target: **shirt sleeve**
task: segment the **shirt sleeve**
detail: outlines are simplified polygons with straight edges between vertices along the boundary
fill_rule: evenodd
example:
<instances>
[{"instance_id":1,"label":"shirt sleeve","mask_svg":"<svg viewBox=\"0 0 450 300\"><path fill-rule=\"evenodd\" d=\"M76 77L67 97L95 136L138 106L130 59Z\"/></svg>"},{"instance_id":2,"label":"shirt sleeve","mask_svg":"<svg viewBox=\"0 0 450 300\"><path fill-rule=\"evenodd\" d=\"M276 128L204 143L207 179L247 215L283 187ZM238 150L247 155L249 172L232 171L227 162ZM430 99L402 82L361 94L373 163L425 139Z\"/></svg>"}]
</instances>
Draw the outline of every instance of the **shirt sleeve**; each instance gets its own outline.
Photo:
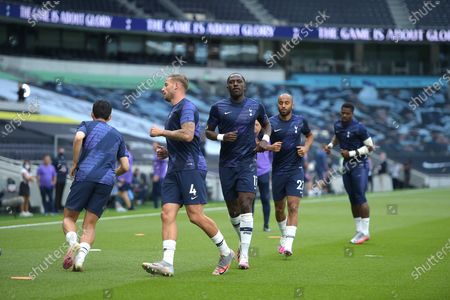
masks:
<instances>
[{"instance_id":1,"label":"shirt sleeve","mask_svg":"<svg viewBox=\"0 0 450 300\"><path fill-rule=\"evenodd\" d=\"M185 104L187 105L184 105L182 110L181 112L180 121L180 125L183 125L184 123L191 122L195 122L195 108L194 106L190 104Z\"/></svg>"},{"instance_id":2,"label":"shirt sleeve","mask_svg":"<svg viewBox=\"0 0 450 300\"><path fill-rule=\"evenodd\" d=\"M123 139L124 138L121 138L117 154L117 160L120 160L121 157L128 157L128 149L127 151L125 143Z\"/></svg>"},{"instance_id":3,"label":"shirt sleeve","mask_svg":"<svg viewBox=\"0 0 450 300\"><path fill-rule=\"evenodd\" d=\"M370 137L370 136L365 126L361 124L360 123L359 130L359 135L361 139L361 141L364 141Z\"/></svg>"},{"instance_id":4,"label":"shirt sleeve","mask_svg":"<svg viewBox=\"0 0 450 300\"><path fill-rule=\"evenodd\" d=\"M78 126L77 131L77 132L80 131L84 133L86 136L87 134L87 129L86 122L84 121Z\"/></svg>"},{"instance_id":5,"label":"shirt sleeve","mask_svg":"<svg viewBox=\"0 0 450 300\"><path fill-rule=\"evenodd\" d=\"M269 122L271 126L271 129L270 142L272 145L275 141L273 140L274 126L275 128L273 118L269 118Z\"/></svg>"},{"instance_id":6,"label":"shirt sleeve","mask_svg":"<svg viewBox=\"0 0 450 300\"><path fill-rule=\"evenodd\" d=\"M302 126L301 131L304 135L308 135L311 131L309 127L308 123L306 119L303 119L303 123Z\"/></svg>"},{"instance_id":7,"label":"shirt sleeve","mask_svg":"<svg viewBox=\"0 0 450 300\"><path fill-rule=\"evenodd\" d=\"M57 173L56 175L56 170L54 166L52 164L52 177L56 177Z\"/></svg>"},{"instance_id":8,"label":"shirt sleeve","mask_svg":"<svg viewBox=\"0 0 450 300\"><path fill-rule=\"evenodd\" d=\"M42 171L41 167L38 167L36 174L37 176L41 176L42 175Z\"/></svg>"},{"instance_id":9,"label":"shirt sleeve","mask_svg":"<svg viewBox=\"0 0 450 300\"><path fill-rule=\"evenodd\" d=\"M217 127L219 120L219 114L217 105L213 105L210 110L209 117L207 122L207 126L214 129Z\"/></svg>"},{"instance_id":10,"label":"shirt sleeve","mask_svg":"<svg viewBox=\"0 0 450 300\"><path fill-rule=\"evenodd\" d=\"M261 103L259 103L257 119L263 127L264 126L269 122L269 121L264 105Z\"/></svg>"}]
</instances>

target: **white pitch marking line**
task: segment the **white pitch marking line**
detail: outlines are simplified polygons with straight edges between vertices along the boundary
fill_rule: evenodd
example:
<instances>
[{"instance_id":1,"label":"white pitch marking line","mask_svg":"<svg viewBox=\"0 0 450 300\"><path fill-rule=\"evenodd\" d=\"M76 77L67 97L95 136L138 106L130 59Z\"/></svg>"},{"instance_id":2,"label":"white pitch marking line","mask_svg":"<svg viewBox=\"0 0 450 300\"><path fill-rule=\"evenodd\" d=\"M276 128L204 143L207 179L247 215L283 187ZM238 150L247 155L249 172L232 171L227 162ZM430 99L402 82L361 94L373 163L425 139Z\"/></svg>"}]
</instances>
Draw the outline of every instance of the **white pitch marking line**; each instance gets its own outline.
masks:
<instances>
[{"instance_id":1,"label":"white pitch marking line","mask_svg":"<svg viewBox=\"0 0 450 300\"><path fill-rule=\"evenodd\" d=\"M12 225L4 226L0 226L0 230L5 229L10 229L30 227L34 227L52 225L60 225L63 221L55 221L51 222L36 223L26 224ZM308 204L320 203L329 202L334 202L341 201L347 199L347 196L339 196L337 197L329 198L323 197L325 198L308 198L312 200L301 201L301 205ZM111 220L136 218L160 216L160 212L156 213L151 213L130 215L107 217L101 218L102 221ZM204 210L205 212L212 211L218 211L225 210L227 207L215 207L211 208L205 208ZM402 193L416 193L427 192L430 190L419 190L417 191L406 191ZM383 197L387 196L387 194L380 194L375 197ZM180 211L180 213L187 213L184 211ZM82 222L82 219L77 222ZM259 206L259 204L256 205Z\"/></svg>"}]
</instances>

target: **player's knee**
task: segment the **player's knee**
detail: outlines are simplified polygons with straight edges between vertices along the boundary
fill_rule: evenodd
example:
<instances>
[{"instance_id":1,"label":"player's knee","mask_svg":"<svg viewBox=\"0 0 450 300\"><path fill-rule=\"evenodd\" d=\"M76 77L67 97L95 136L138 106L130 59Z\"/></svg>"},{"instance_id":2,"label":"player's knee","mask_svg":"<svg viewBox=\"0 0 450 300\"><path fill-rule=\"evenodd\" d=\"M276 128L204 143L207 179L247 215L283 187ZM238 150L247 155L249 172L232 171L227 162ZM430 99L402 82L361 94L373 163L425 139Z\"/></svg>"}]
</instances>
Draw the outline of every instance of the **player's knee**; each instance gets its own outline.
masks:
<instances>
[{"instance_id":1,"label":"player's knee","mask_svg":"<svg viewBox=\"0 0 450 300\"><path fill-rule=\"evenodd\" d=\"M240 197L240 201L241 213L247 213L252 212L252 208L255 197L254 195L244 195Z\"/></svg>"},{"instance_id":2,"label":"player's knee","mask_svg":"<svg viewBox=\"0 0 450 300\"><path fill-rule=\"evenodd\" d=\"M90 218L85 218L84 222L83 223L83 229L91 229L95 228L96 222L97 220Z\"/></svg>"},{"instance_id":3,"label":"player's knee","mask_svg":"<svg viewBox=\"0 0 450 300\"><path fill-rule=\"evenodd\" d=\"M75 223L75 222L74 218L73 218L69 216L65 216L63 220L63 226L64 228L64 224L70 224Z\"/></svg>"},{"instance_id":4,"label":"player's knee","mask_svg":"<svg viewBox=\"0 0 450 300\"><path fill-rule=\"evenodd\" d=\"M252 202L246 202L248 203L243 203L241 206L241 214L248 213L252 212Z\"/></svg>"},{"instance_id":5,"label":"player's knee","mask_svg":"<svg viewBox=\"0 0 450 300\"><path fill-rule=\"evenodd\" d=\"M192 214L194 215L189 215L189 219L192 224L199 225L201 224L203 219L203 215L201 214Z\"/></svg>"},{"instance_id":6,"label":"player's knee","mask_svg":"<svg viewBox=\"0 0 450 300\"><path fill-rule=\"evenodd\" d=\"M275 207L275 214L278 216L283 216L285 212L284 213L284 208L279 207Z\"/></svg>"},{"instance_id":7,"label":"player's knee","mask_svg":"<svg viewBox=\"0 0 450 300\"><path fill-rule=\"evenodd\" d=\"M170 223L172 218L171 216L172 215L163 210L161 213L161 219L163 223Z\"/></svg>"},{"instance_id":8,"label":"player's knee","mask_svg":"<svg viewBox=\"0 0 450 300\"><path fill-rule=\"evenodd\" d=\"M295 215L298 213L298 205L296 204L292 205L291 204L288 208L288 212L290 216Z\"/></svg>"}]
</instances>

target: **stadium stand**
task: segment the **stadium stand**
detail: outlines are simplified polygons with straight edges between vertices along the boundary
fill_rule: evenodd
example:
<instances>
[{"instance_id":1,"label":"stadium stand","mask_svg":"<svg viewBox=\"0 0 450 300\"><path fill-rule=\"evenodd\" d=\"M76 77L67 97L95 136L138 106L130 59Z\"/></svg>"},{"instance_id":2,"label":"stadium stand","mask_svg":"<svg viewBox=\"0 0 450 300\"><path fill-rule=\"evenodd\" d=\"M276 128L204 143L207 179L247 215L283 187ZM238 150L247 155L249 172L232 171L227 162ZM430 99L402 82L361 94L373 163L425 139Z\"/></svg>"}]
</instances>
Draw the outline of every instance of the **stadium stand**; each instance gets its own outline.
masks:
<instances>
[{"instance_id":1,"label":"stadium stand","mask_svg":"<svg viewBox=\"0 0 450 300\"><path fill-rule=\"evenodd\" d=\"M311 1L303 0L285 0L281 1L263 0L257 1L278 20L288 24L303 24L308 22L321 11L325 11L331 16L326 25L353 26L386 27L396 26L386 0L372 0L360 1L344 0L339 2L324 0ZM171 0L183 13L198 14L204 15L206 20L251 22L260 23L240 1L235 1L232 6L227 2L216 0L209 1L195 0L191 1ZM424 8L424 1L418 0L404 0L411 16L415 12L421 12L422 16L415 26L418 28L447 27L450 16L450 3L446 1L433 1L434 9L428 10ZM119 1L101 0L93 1L81 0L79 1L60 1L56 9L63 10L104 13L116 15L133 15L128 7ZM128 2L133 3L148 16L156 18L176 19L176 14L156 0L128 0ZM39 0L19 0L11 2L39 6L43 3ZM299 7L300 4L301 9L292 9L292 7Z\"/></svg>"},{"instance_id":2,"label":"stadium stand","mask_svg":"<svg viewBox=\"0 0 450 300\"><path fill-rule=\"evenodd\" d=\"M211 104L228 95L222 84L227 72L238 70L245 74L258 73L258 80L250 79L247 95L263 101L270 116L277 113L275 98L283 91L292 93L296 102L296 112L305 115L316 133L318 143L327 142L341 104L346 101L356 104L358 118L369 127L378 146L391 158L401 162L411 158L414 168L427 173L448 173L445 166L432 164L448 160L450 137L450 105L448 87L444 87L432 96L415 111L408 106L411 99L421 93L424 86L380 86L370 80L374 77L366 75L364 85L350 86L304 83L298 75L316 76L330 74L339 79L345 74L412 75L437 75L427 81L433 81L444 73L450 62L450 48L444 43L395 44L383 42L325 41L312 39L291 50L273 69L267 68L266 58L281 49L284 41L280 38L261 40L257 39L209 37L205 41L201 36L158 34L100 30L92 28L73 28L44 24L31 28L25 19L23 23L7 21L0 29L0 53L5 55L0 60L1 100L13 101L18 80L28 82L44 103L43 118L26 122L12 135L3 140L0 155L18 159L24 158L39 159L46 153L54 151L57 137L62 137L57 143L68 144L74 129L94 101L100 99L108 99L118 113L113 122L124 132L128 140L142 146L134 147L137 161L148 159L148 137L146 132L151 124L163 125L170 108L160 97L161 80L151 89L141 93L129 108L123 107L124 96L137 94L136 85L154 73L154 69L171 64L177 54L188 62L188 67L198 69L190 79L189 98L198 106L202 123L206 122ZM240 1L230 3L217 0L206 1L112 0L82 1L60 1L56 9L141 18L146 17L178 20L193 19L237 23L264 23L252 8ZM351 1L255 0L280 24L293 26L308 23L322 11L331 16L324 26L395 28L396 24L388 0ZM409 15L421 9L422 17L415 28L448 28L449 3L442 1L435 3L437 8L424 14L423 1L405 0ZM18 56L45 58L35 60L50 68L37 68ZM207 143L210 160L216 160L217 147ZM13 3L41 6L41 0L20 0ZM80 73L77 69L86 69L88 64L93 69L106 69L110 71ZM60 116L59 123L46 123L46 118ZM137 74L123 73L121 66L127 66ZM60 69L49 61L57 61L68 66ZM5 126L8 122L5 116L0 126ZM22 143L21 151L13 151ZM127 122L131 117L135 122Z\"/></svg>"},{"instance_id":3,"label":"stadium stand","mask_svg":"<svg viewBox=\"0 0 450 300\"><path fill-rule=\"evenodd\" d=\"M240 1L233 1L232 5L228 2L220 0L212 0L208 1L196 0L187 1L179 0L172 0L176 5L186 13L202 13L206 15L206 19L210 20L229 21L240 21L251 22L256 23L257 21L249 12Z\"/></svg>"},{"instance_id":4,"label":"stadium stand","mask_svg":"<svg viewBox=\"0 0 450 300\"><path fill-rule=\"evenodd\" d=\"M439 27L448 27L450 18L450 1L427 1L432 5L424 6L426 1L416 0L405 0L405 2L412 18L417 18L419 19L416 24L416 27L420 28Z\"/></svg>"},{"instance_id":5,"label":"stadium stand","mask_svg":"<svg viewBox=\"0 0 450 300\"><path fill-rule=\"evenodd\" d=\"M259 0L277 19L284 20L290 24L303 24L312 21L319 11L325 11L331 17L326 23L327 26L339 24L342 25L355 25L359 26L363 25L378 26L390 26L394 25L392 17L387 6L386 1L373 0L361 1L353 1L349 0L337 1L318 0L314 1L305 1L287 0L281 1L263 0ZM291 9L294 7L301 7L301 9Z\"/></svg>"},{"instance_id":6,"label":"stadium stand","mask_svg":"<svg viewBox=\"0 0 450 300\"><path fill-rule=\"evenodd\" d=\"M55 9L62 10L80 11L87 12L106 13L118 15L129 15L132 13L127 9L128 8L117 1L103 0L97 0L93 1L89 0L80 0L76 1L61 1L57 4L53 4L55 7ZM23 0L19 1L12 1L12 3L26 4L30 5L41 6L44 1L36 0ZM157 2L156 0L151 2Z\"/></svg>"},{"instance_id":7,"label":"stadium stand","mask_svg":"<svg viewBox=\"0 0 450 300\"><path fill-rule=\"evenodd\" d=\"M137 7L143 10L146 14L155 18L166 18L164 19L174 18L175 16L172 12L161 5L160 1L156 0L136 0L135 2ZM131 2L133 1L128 1Z\"/></svg>"},{"instance_id":8,"label":"stadium stand","mask_svg":"<svg viewBox=\"0 0 450 300\"><path fill-rule=\"evenodd\" d=\"M442 168L426 169L420 161L441 161L446 159L450 150L450 100L446 88L440 90L422 104L420 109L412 110L408 105L412 98L420 94L423 89L402 87L388 88L378 88L368 79L364 82L364 86L358 88L306 85L296 82L295 75L291 81L277 83L249 82L247 95L263 101L269 115L277 114L276 100L281 91L286 91L292 94L296 102L295 110L309 120L310 126L319 133L323 131L331 132L333 122L337 118L342 102L354 102L357 108L356 117L369 127L378 147L387 153L390 158L403 161L407 158L413 159L414 167L429 173L441 172ZM144 93L127 109L123 104L124 96L137 92L133 89L89 86L66 83L61 86L54 82L45 82L38 86L52 92L53 98L60 94L92 103L99 98L108 99L116 109L154 123L163 125L171 107L163 102L159 90L149 90ZM208 83L193 79L191 83L193 88L189 91L189 97L199 108L201 122L206 122L211 105L227 95L222 82ZM20 154L12 152L13 146L2 149L3 155L13 158L19 158ZM329 141L330 136L318 134L317 139L321 144ZM14 144L22 137L14 135L14 140L9 143ZM210 89L201 88L209 85ZM42 151L38 151L40 156Z\"/></svg>"}]
</instances>

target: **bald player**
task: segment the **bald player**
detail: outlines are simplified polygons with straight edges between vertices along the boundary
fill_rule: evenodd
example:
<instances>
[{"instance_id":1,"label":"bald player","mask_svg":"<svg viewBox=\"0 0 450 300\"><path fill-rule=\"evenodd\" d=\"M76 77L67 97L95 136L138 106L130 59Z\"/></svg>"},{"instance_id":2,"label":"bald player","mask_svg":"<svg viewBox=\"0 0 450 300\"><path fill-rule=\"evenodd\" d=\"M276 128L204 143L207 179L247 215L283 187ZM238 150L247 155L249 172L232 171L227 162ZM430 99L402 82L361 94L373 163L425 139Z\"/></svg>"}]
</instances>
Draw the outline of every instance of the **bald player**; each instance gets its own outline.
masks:
<instances>
[{"instance_id":1,"label":"bald player","mask_svg":"<svg viewBox=\"0 0 450 300\"><path fill-rule=\"evenodd\" d=\"M293 255L293 242L296 234L298 222L298 211L300 200L303 196L304 184L303 158L308 152L312 144L314 138L306 120L302 116L293 114L293 97L289 94L285 93L278 96L278 108L279 114L274 116L269 119L272 131L271 138L271 145L267 148L274 153L272 167L272 190L276 217L281 233L280 244L278 248L278 252L287 256ZM307 138L303 146L302 144L302 134ZM286 218L286 203L288 213Z\"/></svg>"},{"instance_id":2,"label":"bald player","mask_svg":"<svg viewBox=\"0 0 450 300\"><path fill-rule=\"evenodd\" d=\"M206 135L208 139L220 141L221 145L219 167L221 185L231 222L238 235L240 242L238 253L239 269L249 269L248 253L251 241L253 229L253 221L252 206L255 196L257 184L256 147L254 128L256 119L260 122L264 136L258 147L263 151L268 146L271 130L264 106L259 102L245 96L246 83L242 74L234 73L227 78L227 87L230 97L214 104L211 108L207 126Z\"/></svg>"}]
</instances>

